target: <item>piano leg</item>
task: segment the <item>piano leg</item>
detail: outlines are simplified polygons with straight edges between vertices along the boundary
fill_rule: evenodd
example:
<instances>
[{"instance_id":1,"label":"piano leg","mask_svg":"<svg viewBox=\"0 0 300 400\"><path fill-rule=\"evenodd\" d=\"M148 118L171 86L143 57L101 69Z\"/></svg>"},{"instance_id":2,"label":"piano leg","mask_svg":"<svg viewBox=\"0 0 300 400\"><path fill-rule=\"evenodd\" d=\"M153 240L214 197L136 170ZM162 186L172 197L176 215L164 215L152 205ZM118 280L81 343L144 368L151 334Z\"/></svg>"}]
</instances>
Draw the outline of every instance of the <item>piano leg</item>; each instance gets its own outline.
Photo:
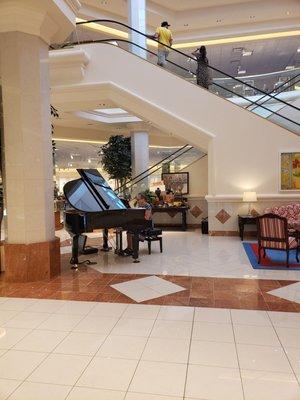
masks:
<instances>
[{"instance_id":1,"label":"piano leg","mask_svg":"<svg viewBox=\"0 0 300 400\"><path fill-rule=\"evenodd\" d=\"M139 234L137 231L133 236L133 244L132 242L133 248L133 252L132 256L133 260L134 263L138 263L140 262L138 258L139 256Z\"/></svg>"},{"instance_id":2,"label":"piano leg","mask_svg":"<svg viewBox=\"0 0 300 400\"><path fill-rule=\"evenodd\" d=\"M78 262L79 244L79 237L80 235L76 234L78 235L74 235L72 239L72 256L70 260L70 264L72 265L71 269L76 269L78 268L79 260Z\"/></svg>"},{"instance_id":3,"label":"piano leg","mask_svg":"<svg viewBox=\"0 0 300 400\"><path fill-rule=\"evenodd\" d=\"M109 229L105 228L103 230L103 243L101 251L107 252L112 249L108 245L108 230Z\"/></svg>"}]
</instances>

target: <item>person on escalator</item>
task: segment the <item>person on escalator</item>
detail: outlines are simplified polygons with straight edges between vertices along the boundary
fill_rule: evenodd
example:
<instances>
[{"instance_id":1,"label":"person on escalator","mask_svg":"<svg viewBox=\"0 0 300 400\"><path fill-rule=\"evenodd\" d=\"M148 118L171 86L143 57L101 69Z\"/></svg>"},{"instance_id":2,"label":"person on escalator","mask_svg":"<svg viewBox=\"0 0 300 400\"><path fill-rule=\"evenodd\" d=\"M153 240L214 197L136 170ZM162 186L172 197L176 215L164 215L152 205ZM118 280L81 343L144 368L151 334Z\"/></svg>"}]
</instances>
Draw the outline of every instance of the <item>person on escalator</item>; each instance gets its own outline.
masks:
<instances>
[{"instance_id":1,"label":"person on escalator","mask_svg":"<svg viewBox=\"0 0 300 400\"><path fill-rule=\"evenodd\" d=\"M210 69L208 61L206 47L202 46L192 53L193 56L196 57L197 63L197 70L196 74L197 80L197 85L198 85L206 89L209 89L209 87L212 83L211 67Z\"/></svg>"},{"instance_id":2,"label":"person on escalator","mask_svg":"<svg viewBox=\"0 0 300 400\"><path fill-rule=\"evenodd\" d=\"M156 29L156 34L155 32L154 39L155 39L162 43L162 44L158 43L158 58L157 65L164 67L166 66L167 59L169 52L169 51L168 47L163 46L166 45L170 47L171 47L173 43L173 38L171 30L169 29L170 25L167 21L162 21L161 26Z\"/></svg>"}]
</instances>

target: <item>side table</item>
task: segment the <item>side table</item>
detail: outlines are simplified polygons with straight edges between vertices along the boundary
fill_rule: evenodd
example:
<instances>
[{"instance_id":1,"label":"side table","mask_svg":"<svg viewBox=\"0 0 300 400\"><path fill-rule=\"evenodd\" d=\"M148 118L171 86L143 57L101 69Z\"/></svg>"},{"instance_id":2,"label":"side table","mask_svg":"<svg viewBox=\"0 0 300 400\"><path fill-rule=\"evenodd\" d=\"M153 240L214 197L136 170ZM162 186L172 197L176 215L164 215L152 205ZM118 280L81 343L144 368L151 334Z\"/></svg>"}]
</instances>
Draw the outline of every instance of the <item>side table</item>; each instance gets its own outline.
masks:
<instances>
[{"instance_id":1,"label":"side table","mask_svg":"<svg viewBox=\"0 0 300 400\"><path fill-rule=\"evenodd\" d=\"M244 226L249 224L256 225L257 216L247 215L238 215L239 234L240 237L243 242L244 238Z\"/></svg>"}]
</instances>

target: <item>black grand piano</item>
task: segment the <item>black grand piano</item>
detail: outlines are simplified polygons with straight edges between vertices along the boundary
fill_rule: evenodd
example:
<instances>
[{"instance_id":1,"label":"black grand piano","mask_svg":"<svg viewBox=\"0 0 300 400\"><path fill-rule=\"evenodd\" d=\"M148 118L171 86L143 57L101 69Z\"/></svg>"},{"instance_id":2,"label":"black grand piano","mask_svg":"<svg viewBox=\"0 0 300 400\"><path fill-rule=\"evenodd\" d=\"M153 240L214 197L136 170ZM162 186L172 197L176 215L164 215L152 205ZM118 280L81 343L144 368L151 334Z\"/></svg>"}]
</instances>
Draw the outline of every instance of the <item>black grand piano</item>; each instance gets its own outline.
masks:
<instances>
[{"instance_id":1,"label":"black grand piano","mask_svg":"<svg viewBox=\"0 0 300 400\"><path fill-rule=\"evenodd\" d=\"M95 229L103 229L103 250L108 251L108 228L121 228L129 230L133 233L133 256L134 262L138 262L139 244L139 232L148 227L149 222L145 218L145 209L128 209L124 203L111 188L99 172L95 169L77 169L81 178L69 182L65 184L63 189L66 199L71 207L71 209L64 212L64 220L65 228L72 238L72 256L70 262L73 268L78 268L79 242L80 235L87 232L91 232Z\"/></svg>"}]
</instances>

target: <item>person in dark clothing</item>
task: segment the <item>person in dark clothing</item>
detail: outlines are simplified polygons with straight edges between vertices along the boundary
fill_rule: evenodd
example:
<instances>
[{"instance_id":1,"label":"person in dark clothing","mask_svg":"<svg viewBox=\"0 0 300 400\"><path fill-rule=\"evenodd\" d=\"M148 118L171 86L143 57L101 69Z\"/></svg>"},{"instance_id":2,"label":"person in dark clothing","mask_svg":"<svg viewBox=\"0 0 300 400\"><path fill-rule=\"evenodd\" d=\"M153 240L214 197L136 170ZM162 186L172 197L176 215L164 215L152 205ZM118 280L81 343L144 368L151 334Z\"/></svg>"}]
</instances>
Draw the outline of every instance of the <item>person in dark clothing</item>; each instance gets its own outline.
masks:
<instances>
[{"instance_id":1,"label":"person in dark clothing","mask_svg":"<svg viewBox=\"0 0 300 400\"><path fill-rule=\"evenodd\" d=\"M198 85L204 88L209 89L209 87L212 83L211 70L209 66L209 62L208 61L206 47L202 46L199 48L194 52L192 54L197 60L197 70L196 74L197 80L197 85Z\"/></svg>"}]
</instances>

